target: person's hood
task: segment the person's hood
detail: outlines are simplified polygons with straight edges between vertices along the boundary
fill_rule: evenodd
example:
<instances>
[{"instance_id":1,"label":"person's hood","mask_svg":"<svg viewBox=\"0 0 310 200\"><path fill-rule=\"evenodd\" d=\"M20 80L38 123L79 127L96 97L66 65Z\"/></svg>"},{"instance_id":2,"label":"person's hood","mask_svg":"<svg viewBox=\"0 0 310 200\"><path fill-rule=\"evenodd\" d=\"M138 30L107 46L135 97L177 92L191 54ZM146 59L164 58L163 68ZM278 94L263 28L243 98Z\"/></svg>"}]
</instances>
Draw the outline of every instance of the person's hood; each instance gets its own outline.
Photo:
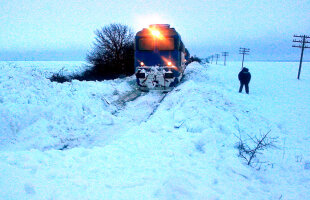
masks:
<instances>
[{"instance_id":1,"label":"person's hood","mask_svg":"<svg viewBox=\"0 0 310 200\"><path fill-rule=\"evenodd\" d=\"M249 69L245 67L241 70L244 72L249 72Z\"/></svg>"}]
</instances>

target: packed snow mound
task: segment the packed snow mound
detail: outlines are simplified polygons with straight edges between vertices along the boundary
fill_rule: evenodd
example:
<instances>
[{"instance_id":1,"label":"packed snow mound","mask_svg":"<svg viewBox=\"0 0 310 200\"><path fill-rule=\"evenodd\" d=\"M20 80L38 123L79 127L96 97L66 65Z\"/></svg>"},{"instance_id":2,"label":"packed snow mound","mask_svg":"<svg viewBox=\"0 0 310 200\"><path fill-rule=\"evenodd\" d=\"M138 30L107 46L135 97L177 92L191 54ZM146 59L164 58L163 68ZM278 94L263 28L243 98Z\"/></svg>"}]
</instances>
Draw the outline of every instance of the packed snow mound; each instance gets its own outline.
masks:
<instances>
[{"instance_id":1,"label":"packed snow mound","mask_svg":"<svg viewBox=\"0 0 310 200\"><path fill-rule=\"evenodd\" d=\"M133 89L133 77L113 81L95 82L77 81L67 82L62 84L50 81L46 76L46 72L41 69L16 65L2 64L0 67L1 73L6 75L0 77L0 101L2 106L0 108L0 149L5 148L11 148L8 144L12 144L13 149L31 149L33 148L43 150L54 148L58 149L81 145L86 142L92 139L92 137L106 127L114 123L115 117L111 114L117 108L110 103L120 95Z\"/></svg>"},{"instance_id":2,"label":"packed snow mound","mask_svg":"<svg viewBox=\"0 0 310 200\"><path fill-rule=\"evenodd\" d=\"M239 84L237 77L241 63L231 63L226 66L192 63L187 67L183 81L158 104L158 99L163 98L162 94L155 92L144 93L135 100L120 105L114 104L121 96L134 91L134 77L102 82L75 82L62 84L52 83L39 76L33 79L32 72L20 68L20 76L15 74L16 69L12 69L12 75L15 81L1 76L1 95L4 108L1 120L6 123L7 116L21 125L14 129L7 124L3 128L11 131L9 141L15 144L9 145L3 142L0 154L0 168L2 172L0 176L0 187L7 189L0 192L0 199L188 199L309 199L310 179L309 122L309 100L310 74L306 69L300 82L291 76L296 63L249 63L253 79L250 84L250 95L238 93ZM238 137L252 136L270 131L271 137L278 137L277 148L267 150L257 156L258 163L252 167L248 166L244 160L238 156L236 145L239 141ZM24 100L17 100L18 96L9 91L16 87L19 94L27 94ZM23 86L22 80L30 80L30 86L36 85L32 91ZM41 114L23 116L31 110ZM56 137L48 131L51 123ZM25 102L30 98L32 94L37 101ZM297 99L304 99L294 104L290 103ZM49 144L58 148L46 148ZM3 69L5 73L11 69ZM67 142L62 143L60 137Z\"/></svg>"}]
</instances>

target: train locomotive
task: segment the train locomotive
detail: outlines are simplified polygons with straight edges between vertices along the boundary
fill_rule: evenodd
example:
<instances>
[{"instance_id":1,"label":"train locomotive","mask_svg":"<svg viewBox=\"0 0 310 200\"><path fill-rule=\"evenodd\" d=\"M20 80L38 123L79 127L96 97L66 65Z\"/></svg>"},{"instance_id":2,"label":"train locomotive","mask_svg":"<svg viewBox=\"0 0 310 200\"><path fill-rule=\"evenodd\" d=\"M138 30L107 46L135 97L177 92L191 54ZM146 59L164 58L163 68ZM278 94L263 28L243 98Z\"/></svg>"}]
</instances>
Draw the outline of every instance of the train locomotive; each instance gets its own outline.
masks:
<instances>
[{"instance_id":1,"label":"train locomotive","mask_svg":"<svg viewBox=\"0 0 310 200\"><path fill-rule=\"evenodd\" d=\"M170 24L153 24L137 33L135 37L135 72L137 83L140 89L144 91L157 90L169 91L179 83L183 75L186 65L187 57L184 45L179 34L178 34L174 28L170 28Z\"/></svg>"}]
</instances>

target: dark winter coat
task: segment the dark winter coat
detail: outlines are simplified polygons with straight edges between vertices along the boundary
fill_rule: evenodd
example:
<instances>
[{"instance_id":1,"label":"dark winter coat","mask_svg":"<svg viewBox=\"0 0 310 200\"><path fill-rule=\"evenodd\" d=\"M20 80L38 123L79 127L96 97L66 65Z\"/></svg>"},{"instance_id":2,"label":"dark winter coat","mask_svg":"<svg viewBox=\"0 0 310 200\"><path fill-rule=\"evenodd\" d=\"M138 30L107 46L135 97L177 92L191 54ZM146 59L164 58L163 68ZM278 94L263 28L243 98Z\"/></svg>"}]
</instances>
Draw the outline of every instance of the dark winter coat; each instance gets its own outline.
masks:
<instances>
[{"instance_id":1,"label":"dark winter coat","mask_svg":"<svg viewBox=\"0 0 310 200\"><path fill-rule=\"evenodd\" d=\"M242 84L247 84L249 83L251 79L251 75L248 69L249 68L244 68L239 72L238 76L239 80Z\"/></svg>"}]
</instances>

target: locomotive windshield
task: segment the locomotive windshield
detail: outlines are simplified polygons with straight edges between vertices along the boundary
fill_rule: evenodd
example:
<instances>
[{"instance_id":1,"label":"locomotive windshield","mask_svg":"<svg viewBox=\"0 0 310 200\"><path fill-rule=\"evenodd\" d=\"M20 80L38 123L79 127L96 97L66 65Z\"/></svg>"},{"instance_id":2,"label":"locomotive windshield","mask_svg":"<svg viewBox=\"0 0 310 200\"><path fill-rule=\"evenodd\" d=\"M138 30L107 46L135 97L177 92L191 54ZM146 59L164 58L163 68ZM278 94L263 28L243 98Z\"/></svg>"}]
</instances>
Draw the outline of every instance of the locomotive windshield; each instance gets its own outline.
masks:
<instances>
[{"instance_id":1,"label":"locomotive windshield","mask_svg":"<svg viewBox=\"0 0 310 200\"><path fill-rule=\"evenodd\" d=\"M139 41L139 50L154 50L154 39L152 38L141 38Z\"/></svg>"},{"instance_id":2,"label":"locomotive windshield","mask_svg":"<svg viewBox=\"0 0 310 200\"><path fill-rule=\"evenodd\" d=\"M160 39L156 40L156 46L158 50L163 51L170 51L175 49L174 40L174 38L163 38L165 39ZM140 38L139 41L139 50L154 50L155 45L154 44L154 39L152 38Z\"/></svg>"},{"instance_id":3,"label":"locomotive windshield","mask_svg":"<svg viewBox=\"0 0 310 200\"><path fill-rule=\"evenodd\" d=\"M162 40L158 40L158 50L174 50L174 39L172 38L166 38Z\"/></svg>"}]
</instances>

